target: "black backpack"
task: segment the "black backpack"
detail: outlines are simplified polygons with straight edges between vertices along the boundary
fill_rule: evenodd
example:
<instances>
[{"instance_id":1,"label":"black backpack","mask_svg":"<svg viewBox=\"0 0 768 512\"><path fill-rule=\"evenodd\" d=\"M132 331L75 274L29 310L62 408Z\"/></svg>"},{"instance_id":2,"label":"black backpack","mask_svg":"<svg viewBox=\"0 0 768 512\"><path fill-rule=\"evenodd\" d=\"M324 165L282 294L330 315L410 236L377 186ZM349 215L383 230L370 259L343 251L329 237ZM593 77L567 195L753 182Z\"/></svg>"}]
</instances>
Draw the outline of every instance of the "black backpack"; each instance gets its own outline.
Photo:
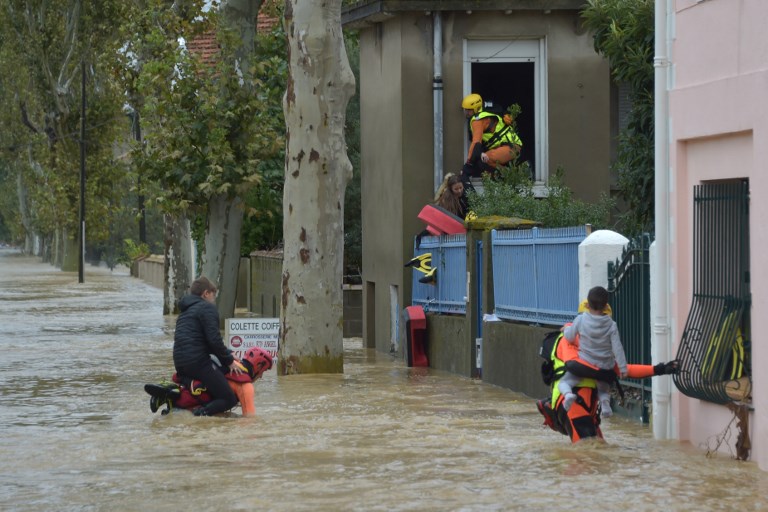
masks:
<instances>
[{"instance_id":1,"label":"black backpack","mask_svg":"<svg viewBox=\"0 0 768 512\"><path fill-rule=\"evenodd\" d=\"M547 385L551 385L565 374L565 366L561 366L559 369L555 370L555 363L552 357L553 352L562 335L561 331L551 331L546 334L542 341L539 351L539 356L544 360L541 365L541 374L543 382Z\"/></svg>"}]
</instances>

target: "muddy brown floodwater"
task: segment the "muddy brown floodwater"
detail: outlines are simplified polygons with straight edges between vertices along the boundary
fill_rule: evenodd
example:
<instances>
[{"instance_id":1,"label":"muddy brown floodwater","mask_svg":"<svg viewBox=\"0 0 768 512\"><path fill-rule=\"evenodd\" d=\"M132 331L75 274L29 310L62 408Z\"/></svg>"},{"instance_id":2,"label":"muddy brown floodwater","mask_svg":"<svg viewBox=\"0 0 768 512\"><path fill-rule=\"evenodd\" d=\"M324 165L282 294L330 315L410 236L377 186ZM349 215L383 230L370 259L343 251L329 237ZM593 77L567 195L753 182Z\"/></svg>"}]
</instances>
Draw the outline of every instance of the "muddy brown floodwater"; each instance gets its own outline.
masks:
<instances>
[{"instance_id":1,"label":"muddy brown floodwater","mask_svg":"<svg viewBox=\"0 0 768 512\"><path fill-rule=\"evenodd\" d=\"M768 476L754 465L722 456L706 458L702 449L673 441L654 441L650 428L622 418L612 418L603 425L607 443L571 445L567 438L544 428L533 399L498 387L438 371L410 368L387 355L364 349L360 339L345 340L345 374L277 377L273 369L257 385L256 418L198 418L184 412L165 416L151 414L142 384L170 377L173 319L162 317L162 292L122 272L86 266L85 283L79 285L76 273L62 272L35 258L0 249L0 496L0 509L11 511L338 511L533 511L544 510L659 511L768 510Z\"/></svg>"}]
</instances>

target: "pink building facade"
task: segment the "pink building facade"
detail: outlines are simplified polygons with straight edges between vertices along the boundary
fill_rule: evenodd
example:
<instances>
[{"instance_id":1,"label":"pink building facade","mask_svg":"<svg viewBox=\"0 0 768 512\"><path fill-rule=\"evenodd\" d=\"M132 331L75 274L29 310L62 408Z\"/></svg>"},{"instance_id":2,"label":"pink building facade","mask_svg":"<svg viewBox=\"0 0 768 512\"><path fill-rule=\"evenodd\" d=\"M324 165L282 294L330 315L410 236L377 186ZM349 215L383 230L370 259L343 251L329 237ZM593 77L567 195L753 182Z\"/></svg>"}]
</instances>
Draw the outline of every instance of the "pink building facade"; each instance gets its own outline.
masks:
<instances>
[{"instance_id":1,"label":"pink building facade","mask_svg":"<svg viewBox=\"0 0 768 512\"><path fill-rule=\"evenodd\" d=\"M750 458L763 470L768 470L768 373L761 370L768 367L768 343L762 341L761 322L764 314L768 318L768 273L761 254L768 254L768 228L761 223L768 218L768 43L768 0L657 0L657 8L667 8L670 31L668 118L669 142L669 319L672 354L678 354L686 334L691 337L690 319L697 303L695 296L702 283L716 282L729 262L716 260L717 254L701 258L709 245L700 239L711 228L714 246L734 230L718 234L719 221L726 213L718 214L715 219L698 218L696 212L697 194L703 187L743 183L748 193L748 225L745 252L746 271L744 275L748 299L741 325L751 365L751 397L732 401L749 407ZM726 405L673 390L671 400L671 421L674 436L695 446L714 447L727 430L734 430L720 449L735 453L734 442L738 434L733 411Z\"/></svg>"}]
</instances>

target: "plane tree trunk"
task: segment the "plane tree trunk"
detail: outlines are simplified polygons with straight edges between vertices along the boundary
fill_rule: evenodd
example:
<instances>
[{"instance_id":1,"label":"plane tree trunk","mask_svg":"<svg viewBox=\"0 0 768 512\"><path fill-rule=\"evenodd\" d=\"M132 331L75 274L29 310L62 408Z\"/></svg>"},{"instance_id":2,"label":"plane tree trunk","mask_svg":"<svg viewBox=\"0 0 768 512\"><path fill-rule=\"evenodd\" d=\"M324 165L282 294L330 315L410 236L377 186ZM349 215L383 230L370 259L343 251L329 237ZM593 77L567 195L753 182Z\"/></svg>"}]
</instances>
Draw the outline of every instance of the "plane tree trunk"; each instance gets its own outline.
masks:
<instances>
[{"instance_id":1,"label":"plane tree trunk","mask_svg":"<svg viewBox=\"0 0 768 512\"><path fill-rule=\"evenodd\" d=\"M166 214L164 220L165 229L164 234L164 292L163 315L179 314L178 302L188 290L194 276L194 260L192 252L192 240L189 220L183 215Z\"/></svg>"},{"instance_id":2,"label":"plane tree trunk","mask_svg":"<svg viewBox=\"0 0 768 512\"><path fill-rule=\"evenodd\" d=\"M205 233L205 246L202 258L202 274L220 286L217 301L220 319L223 323L225 319L234 317L241 246L241 241L240 237L244 212L241 199L237 197L229 197L225 194L220 194L212 197L209 202L208 215L208 223Z\"/></svg>"},{"instance_id":3,"label":"plane tree trunk","mask_svg":"<svg viewBox=\"0 0 768 512\"><path fill-rule=\"evenodd\" d=\"M311 373L343 373L343 312L342 301L344 192L352 174L352 166L347 156L344 134L346 107L354 91L354 77L347 58L341 26L341 0L286 0L285 17L289 48L289 78L284 103L287 137L284 196L284 255L282 281L279 371L281 375Z\"/></svg>"}]
</instances>

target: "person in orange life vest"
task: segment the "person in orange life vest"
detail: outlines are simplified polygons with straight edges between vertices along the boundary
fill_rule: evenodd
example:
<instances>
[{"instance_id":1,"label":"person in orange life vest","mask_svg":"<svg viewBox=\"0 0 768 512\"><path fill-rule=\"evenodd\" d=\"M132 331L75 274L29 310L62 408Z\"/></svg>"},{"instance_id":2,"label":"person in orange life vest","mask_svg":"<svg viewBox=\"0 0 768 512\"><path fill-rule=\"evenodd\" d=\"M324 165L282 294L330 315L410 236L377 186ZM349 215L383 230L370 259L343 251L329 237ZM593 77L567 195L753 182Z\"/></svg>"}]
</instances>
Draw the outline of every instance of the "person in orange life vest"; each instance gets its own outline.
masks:
<instances>
[{"instance_id":1,"label":"person in orange life vest","mask_svg":"<svg viewBox=\"0 0 768 512\"><path fill-rule=\"evenodd\" d=\"M570 325L563 326L564 340L572 344L578 334L578 359L572 360L566 364L566 373L558 384L558 389L564 397L563 407L568 411L577 397L572 390L585 375L579 371L579 366L587 366L588 368L612 371L618 365L619 376L624 379L627 375L627 363L616 323L604 311L608 302L608 291L604 288L599 286L591 289L588 294L588 310L578 315ZM610 391L611 381L597 380L598 397L603 417L612 416L610 404Z\"/></svg>"},{"instance_id":2,"label":"person in orange life vest","mask_svg":"<svg viewBox=\"0 0 768 512\"><path fill-rule=\"evenodd\" d=\"M147 393L151 395L150 402L150 409L154 414L164 405L168 406L161 414L167 414L173 409L185 409L190 410L195 414L215 398L210 392L203 381L175 373L171 379L174 384L147 384L144 388ZM259 347L252 347L247 349L242 359L238 372L215 365L224 376L229 387L236 397L235 405L239 402L242 408L242 416L255 416L255 397L254 382L262 377L263 373L271 368L273 364L272 358L267 351Z\"/></svg>"},{"instance_id":3,"label":"person in orange life vest","mask_svg":"<svg viewBox=\"0 0 768 512\"><path fill-rule=\"evenodd\" d=\"M264 372L272 368L273 361L270 355L264 349L255 347L247 350L241 361L242 365L246 369L246 373L235 374L232 372L228 372L227 377L227 381L230 387L237 397L242 409L242 415L246 417L255 416L256 412L255 403L255 395L254 382L262 377Z\"/></svg>"},{"instance_id":4,"label":"person in orange life vest","mask_svg":"<svg viewBox=\"0 0 768 512\"><path fill-rule=\"evenodd\" d=\"M552 393L550 397L537 401L537 408L545 419L544 424L556 431L569 437L575 443L586 438L602 438L598 414L597 385L598 380L614 381L620 372L618 364L610 371L600 370L578 362L579 352L579 334L571 342L563 341L563 333L556 344L555 351L552 355L555 365L554 369L557 375L558 367L563 371L576 368L584 377L573 390L577 398L568 411L564 406L564 396L560 393L558 385L563 373L552 384ZM679 361L673 360L666 363L662 362L655 365L645 364L627 364L627 377L637 379L679 373ZM578 311L582 313L588 310L588 300L585 299L579 306ZM612 313L610 305L606 304L603 313L609 317Z\"/></svg>"},{"instance_id":5,"label":"person in orange life vest","mask_svg":"<svg viewBox=\"0 0 768 512\"><path fill-rule=\"evenodd\" d=\"M483 110L484 103L481 96L473 93L465 97L461 104L468 121L471 140L466 161L462 170L462 182L469 183L469 177L480 177L485 171L494 176L498 167L505 165L519 156L522 145L520 138L512 128L512 118L507 114L502 117Z\"/></svg>"}]
</instances>

